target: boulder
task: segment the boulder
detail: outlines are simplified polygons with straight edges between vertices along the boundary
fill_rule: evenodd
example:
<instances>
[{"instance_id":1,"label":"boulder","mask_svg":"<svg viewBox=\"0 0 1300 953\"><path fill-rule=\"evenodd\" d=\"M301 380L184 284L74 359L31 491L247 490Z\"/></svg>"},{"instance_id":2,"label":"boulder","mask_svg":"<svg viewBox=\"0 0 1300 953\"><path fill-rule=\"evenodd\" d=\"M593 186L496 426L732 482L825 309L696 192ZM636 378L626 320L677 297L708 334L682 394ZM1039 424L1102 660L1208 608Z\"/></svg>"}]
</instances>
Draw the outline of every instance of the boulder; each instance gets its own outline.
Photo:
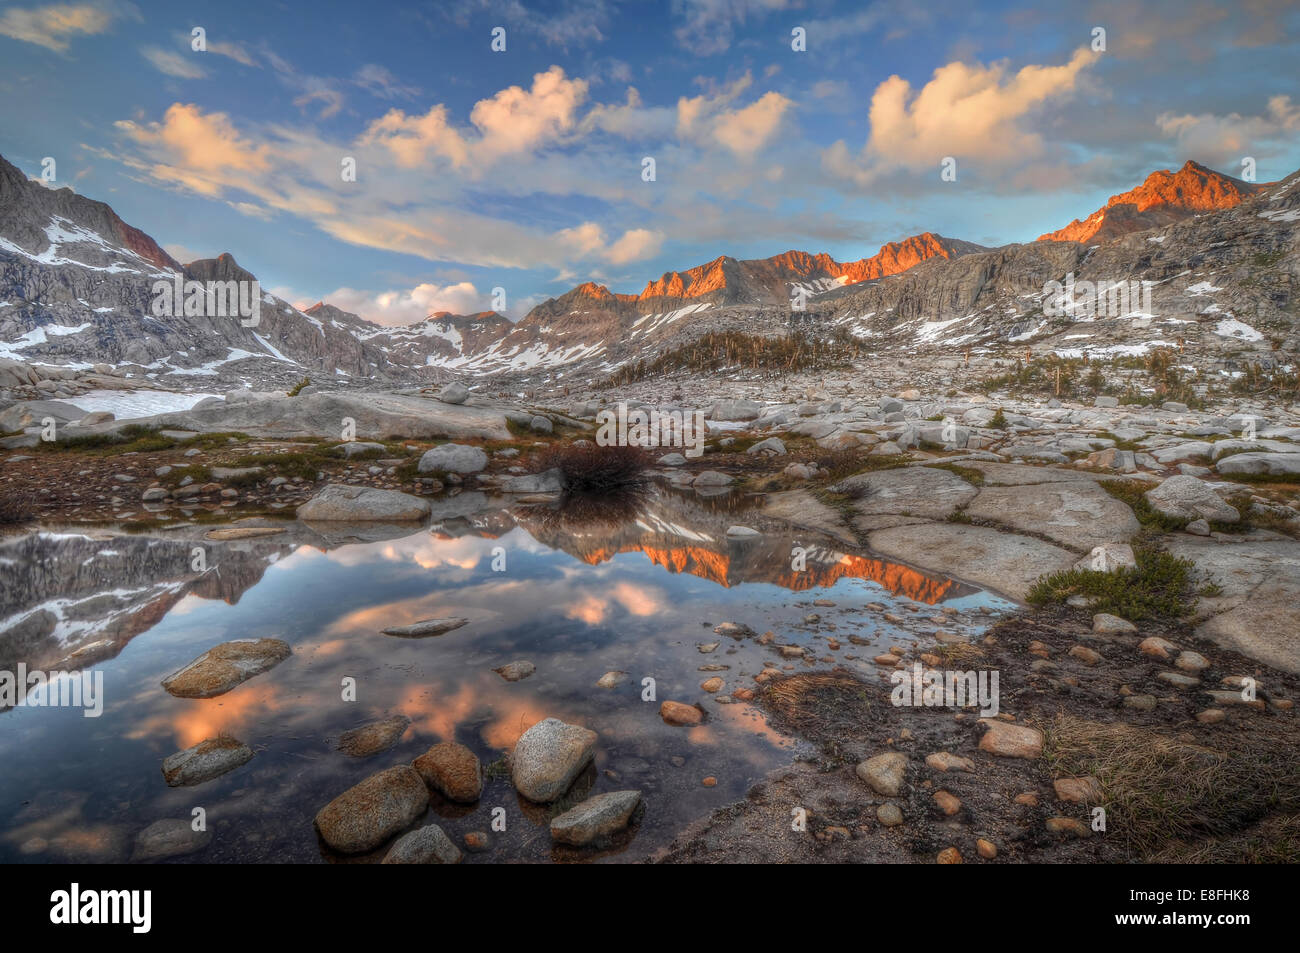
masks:
<instances>
[{"instance_id":1,"label":"boulder","mask_svg":"<svg viewBox=\"0 0 1300 953\"><path fill-rule=\"evenodd\" d=\"M413 762L413 766L429 787L437 791L449 800L461 803L475 803L481 796L483 785L481 761L469 748L454 742L442 742L432 747Z\"/></svg>"},{"instance_id":2,"label":"boulder","mask_svg":"<svg viewBox=\"0 0 1300 953\"><path fill-rule=\"evenodd\" d=\"M481 448L477 447L452 443L448 443L435 447L424 453L419 462L417 468L420 473L441 472L467 474L480 472L488 466L488 456Z\"/></svg>"},{"instance_id":3,"label":"boulder","mask_svg":"<svg viewBox=\"0 0 1300 953\"><path fill-rule=\"evenodd\" d=\"M1239 512L1224 501L1209 485L1193 476L1178 474L1167 478L1158 486L1148 491L1144 495L1147 501L1159 512L1173 518L1193 520L1202 518L1208 521L1235 523L1241 518Z\"/></svg>"},{"instance_id":4,"label":"boulder","mask_svg":"<svg viewBox=\"0 0 1300 953\"><path fill-rule=\"evenodd\" d=\"M550 831L553 841L574 846L584 846L624 829L641 802L640 791L626 790L606 793L590 798L551 820Z\"/></svg>"},{"instance_id":5,"label":"boulder","mask_svg":"<svg viewBox=\"0 0 1300 953\"><path fill-rule=\"evenodd\" d=\"M406 834L397 839L381 862L383 864L455 864L461 861L463 854L439 826L431 824Z\"/></svg>"},{"instance_id":6,"label":"boulder","mask_svg":"<svg viewBox=\"0 0 1300 953\"><path fill-rule=\"evenodd\" d=\"M535 803L548 803L561 797L593 757L597 734L581 726L567 724L555 718L547 718L528 729L517 742L510 759L512 781L521 795Z\"/></svg>"},{"instance_id":7,"label":"boulder","mask_svg":"<svg viewBox=\"0 0 1300 953\"><path fill-rule=\"evenodd\" d=\"M308 521L379 522L406 522L422 520L429 515L431 508L428 500L397 491L339 484L329 484L296 510L299 519Z\"/></svg>"},{"instance_id":8,"label":"boulder","mask_svg":"<svg viewBox=\"0 0 1300 953\"><path fill-rule=\"evenodd\" d=\"M221 736L201 742L168 757L163 761L162 769L167 785L173 787L196 785L223 775L248 762L254 755L252 749L233 738Z\"/></svg>"},{"instance_id":9,"label":"boulder","mask_svg":"<svg viewBox=\"0 0 1300 953\"><path fill-rule=\"evenodd\" d=\"M287 642L273 639L227 641L211 649L185 667L164 679L161 686L174 696L192 698L210 698L229 691L246 680L272 668L293 654Z\"/></svg>"},{"instance_id":10,"label":"boulder","mask_svg":"<svg viewBox=\"0 0 1300 953\"><path fill-rule=\"evenodd\" d=\"M194 831L191 821L186 819L162 819L151 824L136 836L131 862L138 863L167 859L192 853L202 849L210 843L213 833L209 830Z\"/></svg>"},{"instance_id":11,"label":"boulder","mask_svg":"<svg viewBox=\"0 0 1300 953\"><path fill-rule=\"evenodd\" d=\"M456 382L452 382L443 387L437 396L438 400L444 403L452 405L462 405L468 400L469 394L469 389L462 384Z\"/></svg>"},{"instance_id":12,"label":"boulder","mask_svg":"<svg viewBox=\"0 0 1300 953\"><path fill-rule=\"evenodd\" d=\"M341 794L319 811L315 818L315 825L325 843L336 851L347 854L362 853L376 848L420 817L428 807L428 791L419 773L409 765L399 765L373 775Z\"/></svg>"}]
</instances>

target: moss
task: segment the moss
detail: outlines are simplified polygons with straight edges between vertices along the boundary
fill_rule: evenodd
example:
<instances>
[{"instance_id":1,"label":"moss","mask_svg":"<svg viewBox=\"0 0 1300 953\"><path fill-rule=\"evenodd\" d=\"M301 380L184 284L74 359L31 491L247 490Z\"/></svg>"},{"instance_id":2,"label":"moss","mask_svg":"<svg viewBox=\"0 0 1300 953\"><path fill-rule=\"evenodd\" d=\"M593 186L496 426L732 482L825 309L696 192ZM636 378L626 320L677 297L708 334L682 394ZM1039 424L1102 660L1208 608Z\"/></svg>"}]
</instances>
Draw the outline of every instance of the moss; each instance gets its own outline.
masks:
<instances>
[{"instance_id":1,"label":"moss","mask_svg":"<svg viewBox=\"0 0 1300 953\"><path fill-rule=\"evenodd\" d=\"M982 487L985 483L985 474L978 469L950 463L927 464L930 468L946 470L955 474L973 486Z\"/></svg>"}]
</instances>

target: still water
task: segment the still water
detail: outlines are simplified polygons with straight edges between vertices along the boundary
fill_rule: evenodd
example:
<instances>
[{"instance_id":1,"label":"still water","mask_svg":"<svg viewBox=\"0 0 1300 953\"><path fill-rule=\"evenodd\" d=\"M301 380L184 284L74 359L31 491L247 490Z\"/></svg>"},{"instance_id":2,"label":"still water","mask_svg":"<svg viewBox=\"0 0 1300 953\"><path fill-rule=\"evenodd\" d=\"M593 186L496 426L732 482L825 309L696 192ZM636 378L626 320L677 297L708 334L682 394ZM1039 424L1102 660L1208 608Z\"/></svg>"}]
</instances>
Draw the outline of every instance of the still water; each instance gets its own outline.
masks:
<instances>
[{"instance_id":1,"label":"still water","mask_svg":"<svg viewBox=\"0 0 1300 953\"><path fill-rule=\"evenodd\" d=\"M207 847L170 862L309 862L381 859L388 845L363 858L339 858L321 844L311 823L316 812L342 791L386 767L410 762L438 741L453 740L472 748L489 772L477 805L453 806L436 796L421 825L438 822L457 844L467 831L489 831L491 849L464 862L636 860L669 841L685 824L742 797L753 783L800 754L795 742L770 729L758 707L716 700L752 681L768 662L791 672L840 665L876 678L871 656L943 629L974 635L1011 604L958 581L915 570L790 527L765 527L757 539L727 539L728 525L753 521L730 504L657 491L612 522L569 520L549 509L462 494L424 526L354 528L286 523L281 535L229 542L208 542L202 525L135 533L50 527L0 544L0 668L78 668L104 674L104 714L88 719L79 709L18 707L0 713L0 862L130 861L136 833L161 818L188 818L201 806L213 835ZM637 828L610 848L584 852L552 849L547 824L552 811L518 798L502 761L523 731L546 716L580 724L599 733L594 765L578 782L578 794L636 788L646 807ZM290 642L294 655L278 666L211 700L172 698L159 682L221 641L265 637ZM167 755L225 733L256 751L249 763L201 786L169 789L160 768ZM412 724L393 748L360 760L336 749L341 732L398 713ZM729 621L776 634L775 643L809 647L808 661L784 659L774 647L713 634L713 626ZM383 635L381 629L446 615L466 617L470 623L438 638L406 639ZM696 728L669 727L657 714L664 699L701 704L708 718ZM492 670L519 659L536 664L534 675L509 683ZM209 563L201 574L190 568L194 545L203 545ZM506 832L490 832L494 807L506 808ZM595 686L611 670L628 674L615 689ZM714 695L699 686L715 673L726 684ZM791 568L794 548L806 550L806 566ZM356 701L343 700L346 679L355 679ZM656 700L642 700L651 678Z\"/></svg>"}]
</instances>

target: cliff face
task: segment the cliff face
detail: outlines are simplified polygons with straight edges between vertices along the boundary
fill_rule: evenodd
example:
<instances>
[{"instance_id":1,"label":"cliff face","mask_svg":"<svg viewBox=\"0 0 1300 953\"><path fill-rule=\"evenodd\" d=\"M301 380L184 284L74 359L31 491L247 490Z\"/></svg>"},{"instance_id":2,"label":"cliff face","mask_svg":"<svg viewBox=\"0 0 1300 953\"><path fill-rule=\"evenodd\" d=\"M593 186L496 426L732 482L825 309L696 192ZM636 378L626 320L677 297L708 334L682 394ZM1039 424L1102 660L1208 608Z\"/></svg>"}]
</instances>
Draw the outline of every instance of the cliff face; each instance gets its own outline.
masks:
<instances>
[{"instance_id":1,"label":"cliff face","mask_svg":"<svg viewBox=\"0 0 1300 953\"><path fill-rule=\"evenodd\" d=\"M1263 188L1220 173L1189 160L1177 173L1161 170L1151 173L1141 185L1127 192L1112 196L1105 206L1083 220L1075 220L1063 228L1040 236L1038 241L1069 241L1096 243L1110 241L1130 233L1169 224L1198 214L1234 208Z\"/></svg>"}]
</instances>

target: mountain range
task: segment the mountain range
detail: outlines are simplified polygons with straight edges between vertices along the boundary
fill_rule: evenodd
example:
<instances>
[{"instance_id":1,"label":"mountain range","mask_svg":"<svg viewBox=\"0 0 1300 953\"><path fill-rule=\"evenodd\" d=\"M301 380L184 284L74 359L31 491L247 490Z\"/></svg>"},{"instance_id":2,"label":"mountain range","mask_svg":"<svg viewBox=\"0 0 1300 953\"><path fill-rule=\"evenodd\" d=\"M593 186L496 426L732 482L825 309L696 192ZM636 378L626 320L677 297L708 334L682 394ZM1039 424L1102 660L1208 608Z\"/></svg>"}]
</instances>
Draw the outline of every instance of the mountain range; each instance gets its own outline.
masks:
<instances>
[{"instance_id":1,"label":"mountain range","mask_svg":"<svg viewBox=\"0 0 1300 953\"><path fill-rule=\"evenodd\" d=\"M1138 353L1157 344L1191 343L1210 355L1297 349L1299 172L1270 185L1244 182L1190 161L1176 172L1157 171L1092 214L1032 242L991 248L927 232L885 245L873 256L847 262L794 249L762 260L725 257L649 280L641 294L619 294L591 281L538 305L516 323L495 312L461 315L439 312L406 327L382 326L323 302L302 310L265 292L255 327L224 316L155 317L150 310L153 283L181 273L186 281L254 281L230 254L181 265L145 232L123 222L110 207L66 189L48 189L0 157L0 358L89 368L102 362L175 389L221 389L237 383L276 387L310 375L314 380L416 382L494 373L533 381L597 380L625 363L640 360L708 331L737 330L768 334L788 331L794 311L806 322L851 333L874 347L992 349L1029 346L1066 353ZM1062 309L1045 308L1047 284L1071 276L1078 282L1147 282L1152 306L1108 315L1072 300Z\"/></svg>"}]
</instances>

